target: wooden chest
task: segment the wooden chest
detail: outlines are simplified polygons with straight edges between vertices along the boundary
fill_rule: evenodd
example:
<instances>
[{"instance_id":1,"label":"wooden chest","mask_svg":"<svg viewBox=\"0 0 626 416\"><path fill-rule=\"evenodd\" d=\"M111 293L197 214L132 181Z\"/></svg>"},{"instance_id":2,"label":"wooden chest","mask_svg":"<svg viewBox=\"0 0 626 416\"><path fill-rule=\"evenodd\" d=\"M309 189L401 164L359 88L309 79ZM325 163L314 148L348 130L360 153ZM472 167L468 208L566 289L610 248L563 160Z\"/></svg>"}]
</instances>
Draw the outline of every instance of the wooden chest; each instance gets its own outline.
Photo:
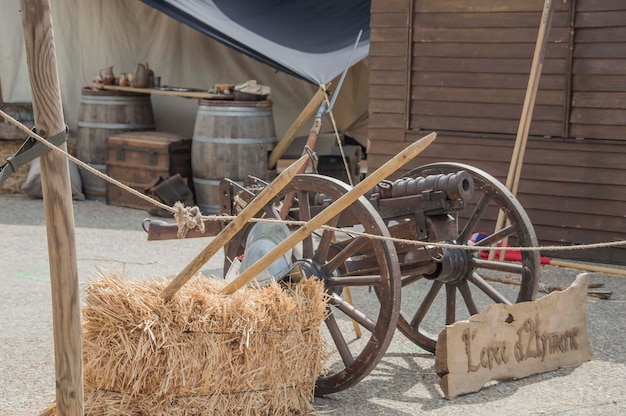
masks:
<instances>
[{"instance_id":1,"label":"wooden chest","mask_svg":"<svg viewBox=\"0 0 626 416\"><path fill-rule=\"evenodd\" d=\"M191 140L176 134L153 131L144 131L140 132L127 132L108 137L107 142L107 161L108 175L129 186L144 193L161 178L166 179L178 173L184 178L190 186L192 182L191 159ZM107 203L114 205L142 209L151 209L153 205L112 184L107 183Z\"/></svg>"}]
</instances>

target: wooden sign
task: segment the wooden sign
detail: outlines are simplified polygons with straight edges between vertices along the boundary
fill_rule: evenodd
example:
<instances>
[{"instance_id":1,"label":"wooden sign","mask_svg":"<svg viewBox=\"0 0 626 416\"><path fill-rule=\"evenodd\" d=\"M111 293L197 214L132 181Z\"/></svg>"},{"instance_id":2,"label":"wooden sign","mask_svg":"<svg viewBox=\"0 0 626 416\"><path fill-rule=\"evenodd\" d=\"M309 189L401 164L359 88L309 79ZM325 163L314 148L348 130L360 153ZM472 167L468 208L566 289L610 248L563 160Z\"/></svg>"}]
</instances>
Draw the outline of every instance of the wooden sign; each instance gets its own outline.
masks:
<instances>
[{"instance_id":1,"label":"wooden sign","mask_svg":"<svg viewBox=\"0 0 626 416\"><path fill-rule=\"evenodd\" d=\"M446 327L439 335L436 351L435 370L441 377L440 385L445 396L451 399L463 394L479 391L488 381L520 378L565 367L573 367L591 359L591 355L586 318L586 295L589 277L585 273L578 275L574 283L564 291L552 293L536 301L519 303L512 305L495 304L488 307L482 312L473 316L467 321L460 321Z\"/></svg>"}]
</instances>

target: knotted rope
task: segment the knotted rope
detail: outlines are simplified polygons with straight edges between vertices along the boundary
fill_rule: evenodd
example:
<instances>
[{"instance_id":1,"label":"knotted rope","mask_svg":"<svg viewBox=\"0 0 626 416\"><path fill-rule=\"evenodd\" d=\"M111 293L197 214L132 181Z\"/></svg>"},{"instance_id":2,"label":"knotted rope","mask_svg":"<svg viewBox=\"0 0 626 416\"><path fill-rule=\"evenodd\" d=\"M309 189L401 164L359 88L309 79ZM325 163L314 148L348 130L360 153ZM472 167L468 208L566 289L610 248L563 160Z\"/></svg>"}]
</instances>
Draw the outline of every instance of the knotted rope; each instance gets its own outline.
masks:
<instances>
[{"instance_id":1,"label":"knotted rope","mask_svg":"<svg viewBox=\"0 0 626 416\"><path fill-rule=\"evenodd\" d=\"M178 238L185 238L189 230L196 228L202 233L206 232L202 214L200 210L197 206L191 207L186 207L180 202L175 202L174 207L175 212L174 215L178 226L178 230L177 234Z\"/></svg>"}]
</instances>

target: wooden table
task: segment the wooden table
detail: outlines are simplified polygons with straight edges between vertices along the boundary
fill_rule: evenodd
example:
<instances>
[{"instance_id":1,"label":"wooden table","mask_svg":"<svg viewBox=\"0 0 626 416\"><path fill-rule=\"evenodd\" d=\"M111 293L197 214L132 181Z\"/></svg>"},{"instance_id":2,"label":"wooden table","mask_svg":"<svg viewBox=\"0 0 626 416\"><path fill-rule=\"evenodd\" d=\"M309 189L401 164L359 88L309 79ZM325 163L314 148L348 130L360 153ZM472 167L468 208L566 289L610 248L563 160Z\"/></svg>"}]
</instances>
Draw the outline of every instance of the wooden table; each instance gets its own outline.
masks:
<instances>
[{"instance_id":1,"label":"wooden table","mask_svg":"<svg viewBox=\"0 0 626 416\"><path fill-rule=\"evenodd\" d=\"M174 96L202 99L219 100L233 100L234 96L233 94L228 95L211 93L207 91L192 89L189 91L177 91L177 89L184 89L179 87L144 88L126 87L113 85L93 84L93 88L111 91L115 91L135 93L146 94L154 94Z\"/></svg>"}]
</instances>

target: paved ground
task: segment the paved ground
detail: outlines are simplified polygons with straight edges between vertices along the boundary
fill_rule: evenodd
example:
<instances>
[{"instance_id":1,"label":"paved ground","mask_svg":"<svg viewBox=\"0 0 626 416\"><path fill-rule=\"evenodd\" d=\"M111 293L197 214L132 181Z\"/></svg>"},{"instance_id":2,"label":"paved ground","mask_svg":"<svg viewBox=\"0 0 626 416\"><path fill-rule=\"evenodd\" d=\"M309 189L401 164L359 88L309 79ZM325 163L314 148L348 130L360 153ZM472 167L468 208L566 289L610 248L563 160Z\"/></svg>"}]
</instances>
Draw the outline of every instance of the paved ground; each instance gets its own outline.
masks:
<instances>
[{"instance_id":1,"label":"paved ground","mask_svg":"<svg viewBox=\"0 0 626 416\"><path fill-rule=\"evenodd\" d=\"M316 399L314 403L318 412L341 415L413 415L417 414L454 415L462 413L469 415L590 415L626 415L626 318L626 278L592 273L590 281L605 284L605 289L615 292L610 300L588 300L588 324L594 356L592 360L576 368L564 369L515 381L495 383L479 392L450 401L443 398L438 385L438 376L433 372L434 358L397 333L385 357L373 373L358 385L343 392ZM2 297L0 313L3 319L0 328L0 415L20 416L37 414L54 400L54 369L48 260L42 201L22 196L0 195L0 281ZM148 242L140 224L147 215L142 211L109 206L95 201L75 202L77 254L80 280L83 284L94 275L96 268L112 271L125 269L128 275L140 277L153 274L170 275L178 273L207 243L207 239ZM542 282L568 285L580 271L544 266L542 273ZM222 257L217 255L204 269L205 274L220 274Z\"/></svg>"}]
</instances>

